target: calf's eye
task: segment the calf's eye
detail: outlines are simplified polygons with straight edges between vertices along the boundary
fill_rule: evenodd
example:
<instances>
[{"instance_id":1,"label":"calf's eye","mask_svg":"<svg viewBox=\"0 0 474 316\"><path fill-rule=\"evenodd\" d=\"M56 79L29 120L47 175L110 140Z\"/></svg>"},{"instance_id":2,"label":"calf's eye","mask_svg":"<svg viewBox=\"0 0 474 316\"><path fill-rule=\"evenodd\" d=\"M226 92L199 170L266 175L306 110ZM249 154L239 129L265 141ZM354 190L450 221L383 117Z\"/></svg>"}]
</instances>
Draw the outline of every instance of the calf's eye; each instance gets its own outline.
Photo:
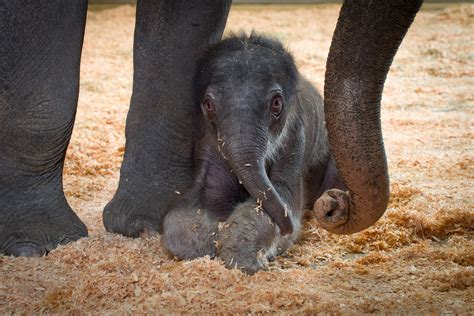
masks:
<instances>
[{"instance_id":1,"label":"calf's eye","mask_svg":"<svg viewBox=\"0 0 474 316\"><path fill-rule=\"evenodd\" d=\"M283 101L282 96L278 95L277 95L273 97L271 105L271 113L277 118L279 117L283 109Z\"/></svg>"}]
</instances>

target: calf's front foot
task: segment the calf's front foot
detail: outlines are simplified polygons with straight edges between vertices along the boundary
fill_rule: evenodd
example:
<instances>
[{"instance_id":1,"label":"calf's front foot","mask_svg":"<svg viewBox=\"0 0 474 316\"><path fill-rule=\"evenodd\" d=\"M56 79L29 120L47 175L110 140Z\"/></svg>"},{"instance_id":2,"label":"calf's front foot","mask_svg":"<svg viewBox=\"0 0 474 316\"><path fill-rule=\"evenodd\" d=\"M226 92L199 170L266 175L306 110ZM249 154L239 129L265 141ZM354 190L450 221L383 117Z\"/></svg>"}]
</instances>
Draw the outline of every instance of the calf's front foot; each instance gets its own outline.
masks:
<instances>
[{"instance_id":1,"label":"calf's front foot","mask_svg":"<svg viewBox=\"0 0 474 316\"><path fill-rule=\"evenodd\" d=\"M176 258L189 260L208 255L212 257L216 256L216 244L218 229L218 220L213 213L205 209L200 209L196 207L174 208L165 216L163 223L163 230L162 241L165 248L173 254Z\"/></svg>"},{"instance_id":2,"label":"calf's front foot","mask_svg":"<svg viewBox=\"0 0 474 316\"><path fill-rule=\"evenodd\" d=\"M253 274L262 269L267 267L269 259L273 257L275 252L274 245L276 230L275 226L268 215L252 201L248 201L236 207L236 208L226 221L219 233L218 246L218 256L224 261L226 268L238 268L248 274Z\"/></svg>"}]
</instances>

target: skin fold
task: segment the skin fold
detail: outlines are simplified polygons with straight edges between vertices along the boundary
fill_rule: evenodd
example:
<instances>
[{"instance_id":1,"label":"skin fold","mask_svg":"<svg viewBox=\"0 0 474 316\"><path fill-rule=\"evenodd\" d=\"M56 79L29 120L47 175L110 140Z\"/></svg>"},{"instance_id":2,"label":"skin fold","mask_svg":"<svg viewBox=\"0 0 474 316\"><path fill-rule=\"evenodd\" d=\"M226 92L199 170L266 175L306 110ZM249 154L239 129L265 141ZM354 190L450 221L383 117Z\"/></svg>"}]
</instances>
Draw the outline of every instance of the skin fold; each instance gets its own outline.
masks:
<instances>
[{"instance_id":1,"label":"skin fold","mask_svg":"<svg viewBox=\"0 0 474 316\"><path fill-rule=\"evenodd\" d=\"M310 207L321 193L329 189L345 189L329 152L325 127L322 98L312 85L299 75L292 57L276 39L253 34L233 36L211 47L202 59L196 80L196 94L201 110L201 137L195 146L196 170L194 184L179 203L164 218L163 242L166 248L178 258L189 259L205 255L218 256L225 261L227 267L238 267L249 273L253 273L264 267L275 255L283 253L298 237L305 205ZM277 222L282 218L287 218L291 226L289 231L282 232L285 222ZM346 201L333 205L334 209L348 207ZM282 212L275 215L272 211Z\"/></svg>"}]
</instances>

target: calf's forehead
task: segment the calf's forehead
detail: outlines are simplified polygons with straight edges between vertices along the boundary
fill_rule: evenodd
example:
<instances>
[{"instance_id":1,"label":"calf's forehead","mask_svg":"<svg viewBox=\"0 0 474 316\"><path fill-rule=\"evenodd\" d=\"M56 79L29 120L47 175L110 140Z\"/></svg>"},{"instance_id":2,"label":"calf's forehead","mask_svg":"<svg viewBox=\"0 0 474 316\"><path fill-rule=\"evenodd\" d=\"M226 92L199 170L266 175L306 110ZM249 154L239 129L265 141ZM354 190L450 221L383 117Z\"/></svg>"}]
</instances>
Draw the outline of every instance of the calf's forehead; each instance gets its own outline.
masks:
<instances>
[{"instance_id":1,"label":"calf's forehead","mask_svg":"<svg viewBox=\"0 0 474 316\"><path fill-rule=\"evenodd\" d=\"M250 47L237 51L225 52L213 60L211 71L212 77L211 84L218 84L220 83L239 84L250 82L259 86L271 85L276 81L285 77L285 72L282 59L277 53L268 49L260 47Z\"/></svg>"}]
</instances>

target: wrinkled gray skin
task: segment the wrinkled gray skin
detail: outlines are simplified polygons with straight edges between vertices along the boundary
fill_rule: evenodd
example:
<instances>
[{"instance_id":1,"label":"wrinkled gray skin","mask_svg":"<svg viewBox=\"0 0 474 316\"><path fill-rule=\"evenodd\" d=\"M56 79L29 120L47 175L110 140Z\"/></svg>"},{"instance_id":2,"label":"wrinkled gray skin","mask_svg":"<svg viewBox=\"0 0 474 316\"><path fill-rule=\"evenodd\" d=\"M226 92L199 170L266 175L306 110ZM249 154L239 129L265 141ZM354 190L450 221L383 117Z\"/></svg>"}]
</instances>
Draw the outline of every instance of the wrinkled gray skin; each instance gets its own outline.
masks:
<instances>
[{"instance_id":1,"label":"wrinkled gray skin","mask_svg":"<svg viewBox=\"0 0 474 316\"><path fill-rule=\"evenodd\" d=\"M87 229L66 203L62 186L62 172L64 159L74 122L78 96L80 59L87 7L87 0L17 1L0 0L0 253L21 256L41 256L57 246L87 236ZM192 106L195 102L193 79L200 57L208 45L219 40L222 35L231 1L166 1L138 0L134 47L134 79L132 99L126 127L126 150L118 189L113 199L106 207L103 214L104 226L109 231L135 237L145 232L161 232L163 218L176 198L175 191L184 191L193 184L193 170L200 170L193 160L193 147L199 135L197 129L199 109ZM388 177L380 123L380 101L385 79L394 55L422 2L418 0L392 0L386 1L346 0L342 7L328 58L324 96L326 120L330 147L348 190L349 206L346 223L340 224L336 219L345 213L334 212L333 206L343 195L325 193L316 203L316 213L322 226L335 233L350 233L362 230L374 223L385 212L388 196ZM273 203L268 214L281 217L281 204L273 193ZM290 231L288 223L280 221L285 233ZM248 234L257 232L264 228L257 227Z\"/></svg>"},{"instance_id":2,"label":"wrinkled gray skin","mask_svg":"<svg viewBox=\"0 0 474 316\"><path fill-rule=\"evenodd\" d=\"M202 113L202 136L195 145L195 159L197 163L195 182L179 204L167 214L164 220L163 243L177 258L190 259L200 256L218 254L228 267L238 267L249 273L253 273L266 266L268 260L283 252L298 238L304 207L312 207L316 199L325 191L331 189L346 190L330 156L325 126L322 97L308 81L299 75L292 57L276 39L253 34L249 37L244 35L230 37L211 47L202 60L196 80L198 98ZM349 200L341 200L341 204L335 203L333 207L347 210ZM348 218L338 218L340 224Z\"/></svg>"},{"instance_id":3,"label":"wrinkled gray skin","mask_svg":"<svg viewBox=\"0 0 474 316\"><path fill-rule=\"evenodd\" d=\"M62 184L63 162L74 123L78 97L80 60L88 0L24 0L16 1L0 0L0 253L18 256L41 256L57 246L87 236L87 228L70 208L64 196ZM117 192L105 208L103 215L104 226L109 231L136 238L145 232L161 231L162 221L166 211L174 200L176 190L184 190L192 183L194 166L192 157L197 131L188 127L197 125L192 88L198 60L207 46L221 38L230 6L230 1L176 1L138 0L134 41L134 66L133 91L126 127L126 149Z\"/></svg>"}]
</instances>

